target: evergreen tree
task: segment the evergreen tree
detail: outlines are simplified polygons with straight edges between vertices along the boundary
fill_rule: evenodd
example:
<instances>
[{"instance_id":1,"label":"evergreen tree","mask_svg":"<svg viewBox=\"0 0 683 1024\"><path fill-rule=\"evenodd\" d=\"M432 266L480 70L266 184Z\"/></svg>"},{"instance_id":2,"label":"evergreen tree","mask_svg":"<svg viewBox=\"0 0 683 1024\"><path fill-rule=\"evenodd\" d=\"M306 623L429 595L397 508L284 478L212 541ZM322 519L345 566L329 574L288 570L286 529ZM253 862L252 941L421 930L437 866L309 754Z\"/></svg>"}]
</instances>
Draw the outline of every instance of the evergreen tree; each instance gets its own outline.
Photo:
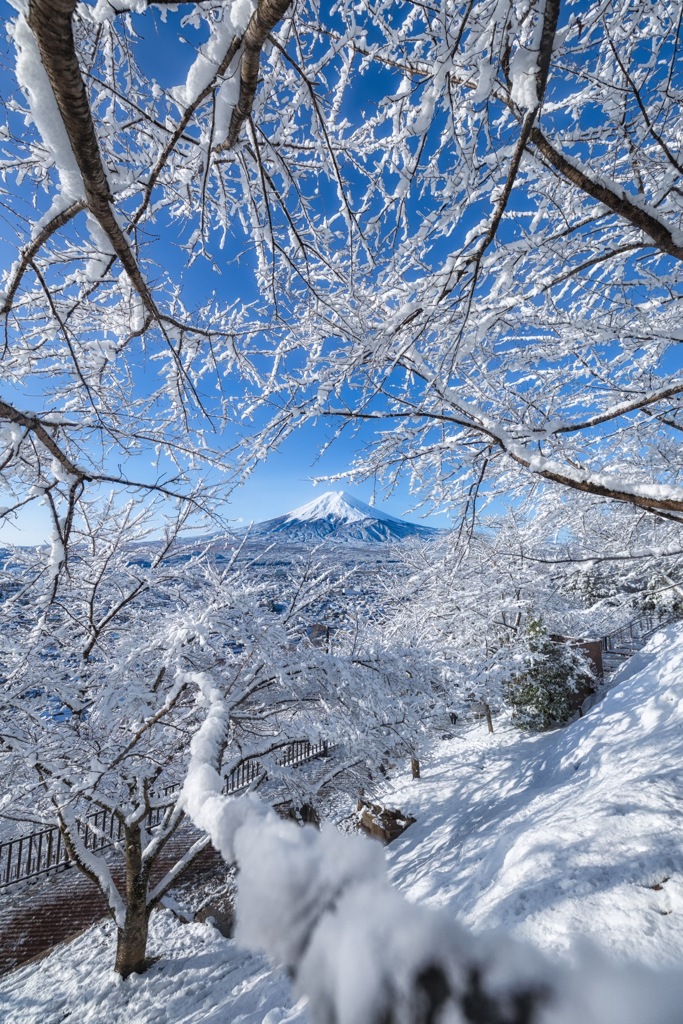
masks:
<instances>
[{"instance_id":1,"label":"evergreen tree","mask_svg":"<svg viewBox=\"0 0 683 1024\"><path fill-rule=\"evenodd\" d=\"M521 728L533 731L542 731L567 722L576 709L576 694L582 688L593 684L593 677L582 651L566 642L554 640L549 636L541 619L534 619L528 625L529 651L526 671L510 680L505 689L506 702L512 709L512 720Z\"/></svg>"}]
</instances>

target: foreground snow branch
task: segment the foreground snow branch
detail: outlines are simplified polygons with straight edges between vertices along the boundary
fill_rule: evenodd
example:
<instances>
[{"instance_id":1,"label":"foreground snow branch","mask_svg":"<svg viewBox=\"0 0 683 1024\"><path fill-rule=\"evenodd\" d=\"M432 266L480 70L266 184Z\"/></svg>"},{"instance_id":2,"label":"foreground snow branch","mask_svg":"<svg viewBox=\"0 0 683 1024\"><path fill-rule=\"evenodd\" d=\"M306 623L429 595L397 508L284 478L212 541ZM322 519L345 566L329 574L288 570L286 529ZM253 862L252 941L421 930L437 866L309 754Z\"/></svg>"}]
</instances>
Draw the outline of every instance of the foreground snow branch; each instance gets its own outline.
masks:
<instances>
[{"instance_id":1,"label":"foreground snow branch","mask_svg":"<svg viewBox=\"0 0 683 1024\"><path fill-rule=\"evenodd\" d=\"M217 794L188 800L188 811L212 831L212 839L228 859L238 863L237 938L244 946L264 952L290 970L298 994L307 995L315 1024L411 1024L432 1021L465 1021L480 1024L626 1024L673 1024L683 997L683 976L618 969L590 952L574 970L553 966L537 952L499 933L475 938L443 913L407 903L387 882L382 847L360 837L339 835L332 827L321 831L284 822L250 798L231 800Z\"/></svg>"},{"instance_id":2,"label":"foreground snow branch","mask_svg":"<svg viewBox=\"0 0 683 1024\"><path fill-rule=\"evenodd\" d=\"M591 950L584 953L580 963L572 969L551 964L537 952L499 933L475 937L442 913L407 903L388 883L382 847L358 836L341 835L331 828L300 827L282 820L252 796L233 800L221 794L221 779L213 764L223 741L224 712L216 691L202 687L210 708L193 741L191 761L182 797L183 805L196 824L205 829L225 859L238 865L237 939L247 947L264 952L288 969L298 993L308 996L311 1015L316 1024L419 1024L440 1021L487 1024L674 1024L683 998L683 976L614 967Z\"/></svg>"},{"instance_id":3,"label":"foreground snow branch","mask_svg":"<svg viewBox=\"0 0 683 1024\"><path fill-rule=\"evenodd\" d=\"M261 51L270 33L284 16L291 5L291 0L260 0L245 33L243 43L243 55L240 67L240 88L238 102L233 110L226 140L217 150L232 149L237 141L241 127L251 114L258 83L260 58Z\"/></svg>"}]
</instances>

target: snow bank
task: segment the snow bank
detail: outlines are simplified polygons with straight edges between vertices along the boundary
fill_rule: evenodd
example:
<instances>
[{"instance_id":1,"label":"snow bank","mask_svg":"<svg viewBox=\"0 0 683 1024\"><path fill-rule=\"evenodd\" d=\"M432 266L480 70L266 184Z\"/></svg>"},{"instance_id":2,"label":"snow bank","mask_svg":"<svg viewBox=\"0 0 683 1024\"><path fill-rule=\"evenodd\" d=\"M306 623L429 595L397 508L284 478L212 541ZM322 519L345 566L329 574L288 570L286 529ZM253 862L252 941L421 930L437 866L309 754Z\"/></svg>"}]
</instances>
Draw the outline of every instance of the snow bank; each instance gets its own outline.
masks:
<instances>
[{"instance_id":1,"label":"snow bank","mask_svg":"<svg viewBox=\"0 0 683 1024\"><path fill-rule=\"evenodd\" d=\"M423 763L423 780L418 790L406 780L386 797L419 819L392 849L391 875L410 897L453 911L477 930L498 926L555 954L578 955L577 948L588 937L614 958L659 966L683 962L683 629L673 626L657 635L617 677L618 685L581 720L566 728L544 736L523 738L511 727L488 738L477 729L441 745L431 764Z\"/></svg>"},{"instance_id":2,"label":"snow bank","mask_svg":"<svg viewBox=\"0 0 683 1024\"><path fill-rule=\"evenodd\" d=\"M682 760L683 631L670 630L651 643L644 668L623 683L585 719L567 730L528 740L510 732L488 744L472 743L468 765L432 765L433 785L404 786L401 798L421 794L410 808L424 822L398 842L393 875L411 894L448 908L449 914L409 904L388 884L382 849L360 838L295 826L263 811L227 818L217 805L216 779L198 774L203 757L213 758L212 708L193 745L193 760L185 789L187 810L212 831L216 845L233 853L238 864L237 940L285 965L309 1001L311 1017L321 1024L373 1024L390 1016L393 1024L413 1024L443 1011L451 1020L469 1019L474 1003L482 1010L481 1020L504 1019L511 1006L533 1005L538 1024L648 1024L678 1022L683 993L679 923L658 935L656 963L676 961L680 969L666 974L613 962L605 955L616 951L640 960L655 929L639 918L668 883L672 894L681 893L680 809L672 816L668 794ZM511 933L533 939L547 951L572 946L572 965L552 963L529 945L513 940ZM482 935L467 933L454 919L463 909L470 924L501 927ZM577 947L575 940L591 934L604 948ZM652 800L642 800L644 781L653 789ZM454 756L458 740L443 752Z\"/></svg>"}]
</instances>

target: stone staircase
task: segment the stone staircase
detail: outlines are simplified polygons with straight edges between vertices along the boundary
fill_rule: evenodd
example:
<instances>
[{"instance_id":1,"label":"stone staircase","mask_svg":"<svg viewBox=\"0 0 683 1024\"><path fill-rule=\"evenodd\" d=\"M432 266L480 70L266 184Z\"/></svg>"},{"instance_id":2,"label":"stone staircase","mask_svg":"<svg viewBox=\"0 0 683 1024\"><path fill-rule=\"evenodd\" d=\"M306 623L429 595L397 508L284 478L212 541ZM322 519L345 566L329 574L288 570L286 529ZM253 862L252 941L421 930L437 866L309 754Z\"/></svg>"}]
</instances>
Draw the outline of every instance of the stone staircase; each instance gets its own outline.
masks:
<instances>
[{"instance_id":1,"label":"stone staircase","mask_svg":"<svg viewBox=\"0 0 683 1024\"><path fill-rule=\"evenodd\" d=\"M95 884L77 870L73 869L43 879L37 884L29 884L22 890L0 901L0 976L46 954L56 945L74 938L84 930L109 914L104 896ZM189 828L172 839L156 866L152 879L159 880L164 874L189 847L196 836ZM225 863L216 851L208 846L183 875L183 882L227 871ZM119 861L111 864L112 875L120 889L124 883L124 867Z\"/></svg>"},{"instance_id":2,"label":"stone staircase","mask_svg":"<svg viewBox=\"0 0 683 1024\"><path fill-rule=\"evenodd\" d=\"M0 843L0 976L46 954L57 944L71 939L109 913L104 897L98 887L74 867L65 850L62 857L56 839L49 843L45 838L52 829L26 835ZM150 887L163 878L166 873L191 847L199 834L191 822L186 821L169 841L154 866ZM304 740L287 743L278 759L279 767L301 769L331 754L335 748L325 741L314 743ZM89 848L108 855L113 879L121 892L124 887L124 869L116 840L121 837L113 833L107 822L97 821L97 844L87 844ZM228 870L220 855L208 845L177 881L184 883ZM226 781L225 792L236 795L249 788L254 779L267 777L258 758L246 760ZM272 803L277 807L278 783L273 781ZM170 796L175 787L168 787L165 794Z\"/></svg>"}]
</instances>

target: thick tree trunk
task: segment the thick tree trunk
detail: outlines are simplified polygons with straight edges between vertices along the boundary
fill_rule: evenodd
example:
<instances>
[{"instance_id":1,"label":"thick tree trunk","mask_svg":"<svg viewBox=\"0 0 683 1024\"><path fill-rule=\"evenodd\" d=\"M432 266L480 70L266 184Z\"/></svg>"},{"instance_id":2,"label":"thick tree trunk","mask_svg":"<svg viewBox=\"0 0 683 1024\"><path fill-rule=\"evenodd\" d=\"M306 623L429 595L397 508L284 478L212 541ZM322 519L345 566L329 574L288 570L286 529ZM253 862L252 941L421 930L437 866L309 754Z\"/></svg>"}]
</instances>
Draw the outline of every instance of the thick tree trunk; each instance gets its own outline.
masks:
<instances>
[{"instance_id":1,"label":"thick tree trunk","mask_svg":"<svg viewBox=\"0 0 683 1024\"><path fill-rule=\"evenodd\" d=\"M118 930L115 969L124 979L133 973L141 973L145 968L149 915L147 904L148 871L142 869L140 826L126 828L125 838L126 856L126 913L124 926Z\"/></svg>"},{"instance_id":2,"label":"thick tree trunk","mask_svg":"<svg viewBox=\"0 0 683 1024\"><path fill-rule=\"evenodd\" d=\"M125 926L118 930L115 969L118 974L125 978L134 973L142 973L145 968L147 939L148 933L148 917L147 908L144 899L141 903L127 902Z\"/></svg>"},{"instance_id":3,"label":"thick tree trunk","mask_svg":"<svg viewBox=\"0 0 683 1024\"><path fill-rule=\"evenodd\" d=\"M250 20L243 39L243 53L240 68L240 91L238 101L233 111L227 137L220 149L231 149L237 141L242 126L251 113L258 82L260 56L262 48L270 33L284 16L291 4L292 0L259 0L257 7Z\"/></svg>"},{"instance_id":4,"label":"thick tree trunk","mask_svg":"<svg viewBox=\"0 0 683 1024\"><path fill-rule=\"evenodd\" d=\"M107 235L114 251L125 269L146 308L156 320L160 318L152 295L139 267L134 253L112 209L113 200L106 171L101 154L87 92L76 53L72 21L77 5L77 0L29 0L28 23L36 38L43 66L48 76L73 153L82 178L88 208Z\"/></svg>"}]
</instances>

